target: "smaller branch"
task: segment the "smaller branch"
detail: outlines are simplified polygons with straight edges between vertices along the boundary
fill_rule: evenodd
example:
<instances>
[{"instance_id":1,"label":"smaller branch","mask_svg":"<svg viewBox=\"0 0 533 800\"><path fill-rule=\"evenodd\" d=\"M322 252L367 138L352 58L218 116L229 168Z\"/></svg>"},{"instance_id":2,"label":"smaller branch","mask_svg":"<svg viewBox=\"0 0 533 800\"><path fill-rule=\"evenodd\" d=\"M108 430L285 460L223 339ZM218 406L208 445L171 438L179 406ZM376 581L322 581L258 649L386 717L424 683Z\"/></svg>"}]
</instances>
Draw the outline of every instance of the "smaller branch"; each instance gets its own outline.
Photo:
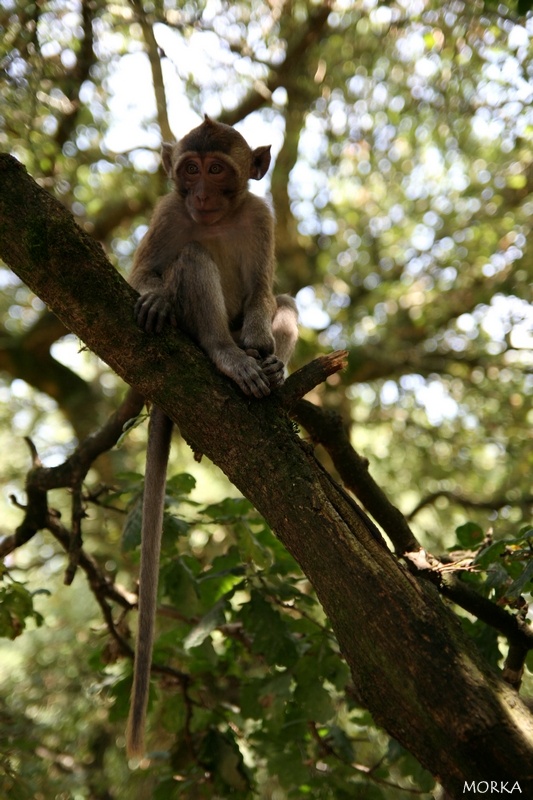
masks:
<instances>
[{"instance_id":1,"label":"smaller branch","mask_svg":"<svg viewBox=\"0 0 533 800\"><path fill-rule=\"evenodd\" d=\"M123 433L125 424L138 415L143 407L145 399L135 390L130 388L119 408L110 416L105 424L97 431L89 436L78 446L73 454L65 463L70 464L75 468L83 470L83 477L98 456L114 447Z\"/></svg>"},{"instance_id":2,"label":"smaller branch","mask_svg":"<svg viewBox=\"0 0 533 800\"><path fill-rule=\"evenodd\" d=\"M26 485L27 503L25 507L18 503L18 507L25 510L24 518L12 536L5 537L0 543L0 558L3 558L17 548L28 542L38 531L48 527L49 513L46 491L57 488L74 488L82 482L95 459L100 455L113 447L122 435L126 422L139 414L144 402L142 397L135 390L130 389L121 405L97 432L87 437L64 463L52 468L46 468L42 466L35 447L30 439L25 439L31 451L32 467L26 476Z\"/></svg>"},{"instance_id":3,"label":"smaller branch","mask_svg":"<svg viewBox=\"0 0 533 800\"><path fill-rule=\"evenodd\" d=\"M11 499L19 508L24 509L24 519L16 529L14 535L5 537L0 544L0 558L3 558L17 548L25 544L40 530L45 526L48 513L48 508L46 491L34 484L34 478L43 468L34 444L29 437L24 438L29 447L32 461L32 467L27 474L26 483L27 504L23 507L12 495Z\"/></svg>"},{"instance_id":4,"label":"smaller branch","mask_svg":"<svg viewBox=\"0 0 533 800\"><path fill-rule=\"evenodd\" d=\"M321 443L329 454L344 484L359 500L390 538L398 555L408 552L419 550L420 546L401 512L391 503L369 473L367 460L361 457L350 443L348 433L339 414L335 411L326 411L305 400L299 400L291 410L291 416L307 430L315 444Z\"/></svg>"},{"instance_id":5,"label":"smaller branch","mask_svg":"<svg viewBox=\"0 0 533 800\"><path fill-rule=\"evenodd\" d=\"M108 419L101 428L82 441L71 455L63 464L50 468L42 468L35 474L34 479L41 489L73 488L84 479L88 471L97 457L115 446L123 433L125 424L139 414L144 404L144 400L136 390L130 389L121 405Z\"/></svg>"},{"instance_id":6,"label":"smaller branch","mask_svg":"<svg viewBox=\"0 0 533 800\"><path fill-rule=\"evenodd\" d=\"M507 638L511 646L528 651L533 649L533 629L522 620L479 594L461 581L457 574L442 572L440 576L441 582L439 588L442 594L450 600L465 610L471 613L484 623L497 630Z\"/></svg>"},{"instance_id":7,"label":"smaller branch","mask_svg":"<svg viewBox=\"0 0 533 800\"><path fill-rule=\"evenodd\" d=\"M329 453L340 476L348 489L353 492L390 538L397 554L405 556L407 564L415 575L432 580L444 596L485 623L506 636L511 646L527 651L533 648L533 630L521 620L482 596L462 582L457 575L444 569L439 560L422 550L403 515L388 499L385 494L372 478L368 470L368 462L358 454L352 446L341 417L337 412L324 410L305 400L299 400L291 410L291 414L310 434L313 442L322 444Z\"/></svg>"},{"instance_id":8,"label":"smaller branch","mask_svg":"<svg viewBox=\"0 0 533 800\"><path fill-rule=\"evenodd\" d=\"M525 662L529 650L522 646L512 643L510 645L502 674L503 679L518 691L521 685Z\"/></svg>"},{"instance_id":9,"label":"smaller branch","mask_svg":"<svg viewBox=\"0 0 533 800\"><path fill-rule=\"evenodd\" d=\"M402 792L418 795L423 794L422 790L403 787L374 775L376 768L380 766L381 762L371 768L364 765L348 761L335 750L330 738L321 736L318 730L316 723L311 721L307 724L311 737L315 742L319 751L323 756L333 758L340 763L348 767L356 773L364 775L368 781L382 786L391 787Z\"/></svg>"},{"instance_id":10,"label":"smaller branch","mask_svg":"<svg viewBox=\"0 0 533 800\"><path fill-rule=\"evenodd\" d=\"M76 573L83 543L81 527L81 522L86 516L82 499L82 483L77 483L73 490L72 503L72 529L70 535L70 542L68 552L69 559L64 580L65 585L71 585Z\"/></svg>"},{"instance_id":11,"label":"smaller branch","mask_svg":"<svg viewBox=\"0 0 533 800\"><path fill-rule=\"evenodd\" d=\"M481 595L473 588L462 581L460 576L462 572L473 569L471 558L463 559L463 563L444 564L437 558L420 547L417 551L403 553L404 560L412 574L432 581L442 595L506 637L512 650L526 653L533 648L533 629L519 616L513 614Z\"/></svg>"},{"instance_id":12,"label":"smaller branch","mask_svg":"<svg viewBox=\"0 0 533 800\"><path fill-rule=\"evenodd\" d=\"M83 500L89 504L106 509L108 511L112 511L119 515L126 516L128 512L125 508L101 500L102 495L106 496L106 495L113 487L103 484L92 490L86 490L83 495Z\"/></svg>"},{"instance_id":13,"label":"smaller branch","mask_svg":"<svg viewBox=\"0 0 533 800\"><path fill-rule=\"evenodd\" d=\"M437 500L442 497L466 508L476 509L497 510L511 503L507 497L495 498L491 500L473 500L466 497L457 492L446 490L441 490L429 494L418 503L407 516L407 520L412 520L419 512L429 505L431 505ZM529 506L533 505L533 495L527 495L519 500L512 500L513 506Z\"/></svg>"},{"instance_id":14,"label":"smaller branch","mask_svg":"<svg viewBox=\"0 0 533 800\"><path fill-rule=\"evenodd\" d=\"M277 87L287 85L288 76L299 74L303 63L308 63L310 54L313 54L313 49L328 28L328 20L333 3L329 0L316 5L316 10L310 13L305 24L298 27L292 38L287 41L286 54L285 58L281 64L276 66L269 64L269 75L265 82L257 82L239 105L234 109L226 110L218 117L219 121L232 125L261 108L267 103Z\"/></svg>"},{"instance_id":15,"label":"smaller branch","mask_svg":"<svg viewBox=\"0 0 533 800\"><path fill-rule=\"evenodd\" d=\"M88 577L91 588L98 597L105 597L119 605L124 609L128 611L135 607L134 595L129 594L105 577L95 559L82 548L80 552L79 564ZM70 532L59 520L54 514L50 514L45 528L50 531L67 553L70 545Z\"/></svg>"},{"instance_id":16,"label":"smaller branch","mask_svg":"<svg viewBox=\"0 0 533 800\"><path fill-rule=\"evenodd\" d=\"M28 437L24 437L30 451L31 458L32 462L32 468L35 469L41 467L42 463L39 456L36 448L32 440Z\"/></svg>"},{"instance_id":17,"label":"smaller branch","mask_svg":"<svg viewBox=\"0 0 533 800\"><path fill-rule=\"evenodd\" d=\"M109 598L127 610L133 609L133 604L128 599L117 587L104 576L95 560L80 547L78 555L78 562L86 575L92 592L101 610L109 632L118 645L120 652L133 658L133 649L120 633L114 621L111 607L107 601ZM49 513L46 526L67 553L71 550L71 534L59 521L55 515Z\"/></svg>"},{"instance_id":18,"label":"smaller branch","mask_svg":"<svg viewBox=\"0 0 533 800\"><path fill-rule=\"evenodd\" d=\"M130 0L131 4L133 8L142 30L152 74L152 80L156 102L157 114L157 119L163 141L173 141L173 136L168 117L166 95L163 77L160 54L160 49L156 40L153 27L150 21L148 20L141 0Z\"/></svg>"},{"instance_id":19,"label":"smaller branch","mask_svg":"<svg viewBox=\"0 0 533 800\"><path fill-rule=\"evenodd\" d=\"M284 407L291 409L293 405L309 392L332 375L346 367L348 354L347 350L340 350L324 356L320 356L290 375L285 383L278 393Z\"/></svg>"},{"instance_id":20,"label":"smaller branch","mask_svg":"<svg viewBox=\"0 0 533 800\"><path fill-rule=\"evenodd\" d=\"M60 149L72 134L79 116L82 105L80 99L80 91L83 83L89 77L91 68L96 60L94 45L93 21L95 12L95 5L89 0L83 0L81 7L83 34L76 57L76 63L72 70L68 71L63 82L62 89L70 102L70 109L60 118L58 129L54 139Z\"/></svg>"}]
</instances>

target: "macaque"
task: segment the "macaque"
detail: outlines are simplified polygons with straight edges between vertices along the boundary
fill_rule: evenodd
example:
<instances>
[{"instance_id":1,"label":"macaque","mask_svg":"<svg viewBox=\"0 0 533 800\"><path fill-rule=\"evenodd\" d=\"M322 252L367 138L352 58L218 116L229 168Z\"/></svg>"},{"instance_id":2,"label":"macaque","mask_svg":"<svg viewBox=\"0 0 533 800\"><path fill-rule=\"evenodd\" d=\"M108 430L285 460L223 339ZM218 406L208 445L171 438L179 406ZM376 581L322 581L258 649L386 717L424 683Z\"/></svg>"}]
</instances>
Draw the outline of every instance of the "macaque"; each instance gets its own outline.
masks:
<instances>
[{"instance_id":1,"label":"macaque","mask_svg":"<svg viewBox=\"0 0 533 800\"><path fill-rule=\"evenodd\" d=\"M165 170L174 183L174 190L159 202L149 228L136 253L130 283L140 294L134 311L137 324L148 333L160 333L168 323L177 326L198 343L220 372L232 379L246 396L261 399L283 384L286 368L297 339L297 312L294 300L287 295L274 296L274 219L266 202L248 191L248 179L261 180L270 165L270 145L251 149L237 130L207 118L176 144L163 144L162 159ZM139 584L139 616L132 696L127 737L128 756L144 755L144 732L152 658L165 487L172 423L160 409L153 407L150 422L143 507L141 561Z\"/></svg>"}]
</instances>

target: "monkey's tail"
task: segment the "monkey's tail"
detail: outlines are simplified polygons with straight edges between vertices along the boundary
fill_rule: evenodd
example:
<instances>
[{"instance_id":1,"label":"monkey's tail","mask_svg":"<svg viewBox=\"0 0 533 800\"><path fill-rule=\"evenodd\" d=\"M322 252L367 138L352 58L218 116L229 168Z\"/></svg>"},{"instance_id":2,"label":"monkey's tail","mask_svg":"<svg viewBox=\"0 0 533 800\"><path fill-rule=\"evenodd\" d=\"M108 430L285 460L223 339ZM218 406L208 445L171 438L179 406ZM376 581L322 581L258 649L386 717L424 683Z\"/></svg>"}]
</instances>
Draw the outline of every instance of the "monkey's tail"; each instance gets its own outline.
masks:
<instances>
[{"instance_id":1,"label":"monkey's tail","mask_svg":"<svg viewBox=\"0 0 533 800\"><path fill-rule=\"evenodd\" d=\"M141 560L139 583L139 613L134 666L134 675L127 731L127 757L140 757L144 755L144 733L149 691L157 599L158 580L167 467L171 440L172 422L161 410L154 406L151 413L147 448L142 518Z\"/></svg>"}]
</instances>

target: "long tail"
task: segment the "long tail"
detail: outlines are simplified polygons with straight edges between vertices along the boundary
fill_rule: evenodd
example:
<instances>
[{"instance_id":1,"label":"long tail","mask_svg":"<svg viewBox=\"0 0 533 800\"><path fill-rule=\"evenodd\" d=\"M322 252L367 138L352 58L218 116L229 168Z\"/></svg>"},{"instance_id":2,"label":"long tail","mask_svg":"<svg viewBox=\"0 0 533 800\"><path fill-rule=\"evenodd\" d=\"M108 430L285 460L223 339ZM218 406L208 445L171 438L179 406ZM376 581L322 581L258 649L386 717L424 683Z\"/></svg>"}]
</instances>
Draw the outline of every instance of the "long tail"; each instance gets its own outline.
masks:
<instances>
[{"instance_id":1,"label":"long tail","mask_svg":"<svg viewBox=\"0 0 533 800\"><path fill-rule=\"evenodd\" d=\"M134 675L127 731L127 753L129 757L139 757L144 755L144 732L149 690L156 611L160 553L167 468L171 438L172 422L161 410L154 406L151 413L147 449L144 492L143 501L139 604L139 614L134 667Z\"/></svg>"}]
</instances>

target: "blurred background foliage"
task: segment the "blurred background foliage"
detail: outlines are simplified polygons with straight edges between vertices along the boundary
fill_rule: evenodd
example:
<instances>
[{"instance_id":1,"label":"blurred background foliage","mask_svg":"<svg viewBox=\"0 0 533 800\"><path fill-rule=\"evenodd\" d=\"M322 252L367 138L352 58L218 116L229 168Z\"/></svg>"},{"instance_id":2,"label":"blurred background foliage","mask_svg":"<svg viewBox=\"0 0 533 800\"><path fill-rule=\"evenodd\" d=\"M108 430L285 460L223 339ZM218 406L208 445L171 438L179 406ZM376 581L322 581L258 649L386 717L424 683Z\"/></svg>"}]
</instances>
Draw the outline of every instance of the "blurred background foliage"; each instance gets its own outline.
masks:
<instances>
[{"instance_id":1,"label":"blurred background foliage","mask_svg":"<svg viewBox=\"0 0 533 800\"><path fill-rule=\"evenodd\" d=\"M421 542L435 553L459 546L493 548L480 556L485 594L511 602L530 589L531 569L515 589L531 545L533 342L531 222L533 215L533 72L530 3L345 0L323 4L302 0L177 2L173 0L53 0L33 3L4 0L0 7L0 143L99 240L114 265L126 276L155 201L168 187L159 165L160 141L179 137L199 122L204 112L241 130L253 146L272 142L275 166L256 191L270 193L277 215L278 287L297 296L302 326L295 367L332 348L349 349L349 369L312 393L314 402L341 411L377 482L409 518ZM123 733L131 667L112 650L98 605L80 575L71 589L61 585L65 560L54 541L43 534L10 556L2 581L2 703L0 711L0 788L12 798L120 798L227 797L400 798L428 792L434 783L408 754L376 728L362 709L310 586L258 516L214 468L198 463L175 437L162 570L162 621L156 656L189 677L159 677L151 719L155 758L132 772L125 763ZM125 388L109 369L81 346L8 269L2 268L0 359L2 534L10 533L21 518L9 495L21 500L29 456L22 437L31 436L46 466L58 463L119 404ZM103 572L131 591L135 586L139 496L146 428L139 425L116 451L96 463L89 476L85 543ZM477 636L494 663L502 656L496 635ZM68 497L57 493L51 504L68 510Z\"/></svg>"}]
</instances>

